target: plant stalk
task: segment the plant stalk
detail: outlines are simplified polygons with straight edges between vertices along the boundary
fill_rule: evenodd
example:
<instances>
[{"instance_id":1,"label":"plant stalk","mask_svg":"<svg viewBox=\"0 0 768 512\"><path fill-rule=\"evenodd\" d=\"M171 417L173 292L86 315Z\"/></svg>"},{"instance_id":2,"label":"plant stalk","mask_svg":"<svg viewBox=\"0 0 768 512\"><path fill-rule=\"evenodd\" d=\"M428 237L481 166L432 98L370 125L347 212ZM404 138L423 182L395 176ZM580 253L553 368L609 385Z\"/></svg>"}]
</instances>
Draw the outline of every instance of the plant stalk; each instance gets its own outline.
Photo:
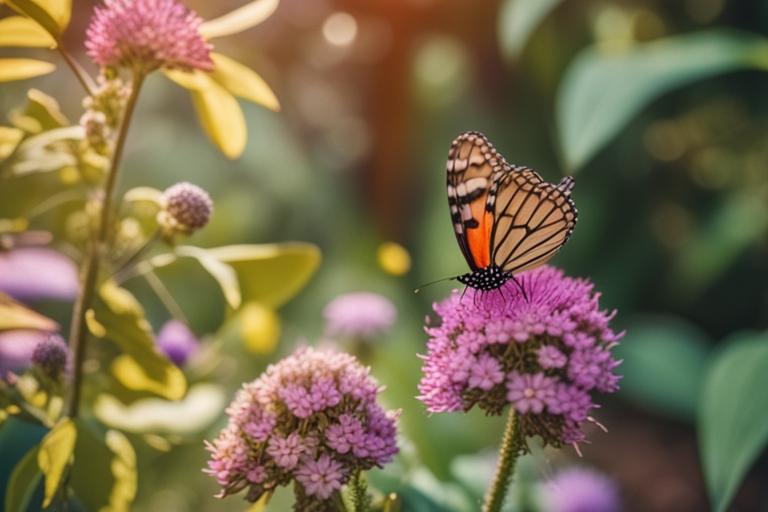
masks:
<instances>
[{"instance_id":1,"label":"plant stalk","mask_svg":"<svg viewBox=\"0 0 768 512\"><path fill-rule=\"evenodd\" d=\"M510 409L505 428L499 453L499 457L494 477L486 493L484 503L482 508L483 512L500 512L514 471L517 459L522 450L523 443L514 409L510 407Z\"/></svg>"},{"instance_id":2,"label":"plant stalk","mask_svg":"<svg viewBox=\"0 0 768 512\"><path fill-rule=\"evenodd\" d=\"M87 334L86 323L86 313L91 308L95 294L101 256L106 252L109 246L109 228L111 221L112 203L121 160L129 127L144 77L144 75L135 73L132 90L127 102L117 139L114 153L104 186L95 239L91 242L86 254L81 274L79 293L73 309L69 340L69 345L73 355L73 375L67 410L67 416L74 418L78 416L83 375L83 363L85 358Z\"/></svg>"},{"instance_id":3,"label":"plant stalk","mask_svg":"<svg viewBox=\"0 0 768 512\"><path fill-rule=\"evenodd\" d=\"M80 65L64 47L62 41L58 40L56 42L56 48L81 85L82 85L88 96L94 96L95 86L91 78Z\"/></svg>"}]
</instances>

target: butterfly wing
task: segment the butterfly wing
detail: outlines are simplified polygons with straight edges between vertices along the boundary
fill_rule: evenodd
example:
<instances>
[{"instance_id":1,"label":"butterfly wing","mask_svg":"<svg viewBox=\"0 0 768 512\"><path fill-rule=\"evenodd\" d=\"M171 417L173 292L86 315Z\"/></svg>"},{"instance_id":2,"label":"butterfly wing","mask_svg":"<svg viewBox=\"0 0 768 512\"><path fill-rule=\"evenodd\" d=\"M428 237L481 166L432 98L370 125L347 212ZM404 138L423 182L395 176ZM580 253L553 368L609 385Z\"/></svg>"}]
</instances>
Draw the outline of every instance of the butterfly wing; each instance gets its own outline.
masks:
<instances>
[{"instance_id":1,"label":"butterfly wing","mask_svg":"<svg viewBox=\"0 0 768 512\"><path fill-rule=\"evenodd\" d=\"M494 215L494 222L491 234L491 258L494 264L506 272L513 274L527 270L547 262L565 244L572 233L577 221L577 210L570 194L575 182L572 177L563 178L558 184L547 183L532 169L521 167L513 167L510 171L497 175L492 187L495 204L493 209Z\"/></svg>"},{"instance_id":2,"label":"butterfly wing","mask_svg":"<svg viewBox=\"0 0 768 512\"><path fill-rule=\"evenodd\" d=\"M501 173L507 164L501 156L484 136L477 132L466 132L457 137L450 146L447 167L447 186L449 206L454 229L458 243L470 267L474 271L488 266L491 261L490 238L493 226L493 214L491 192L494 175Z\"/></svg>"}]
</instances>

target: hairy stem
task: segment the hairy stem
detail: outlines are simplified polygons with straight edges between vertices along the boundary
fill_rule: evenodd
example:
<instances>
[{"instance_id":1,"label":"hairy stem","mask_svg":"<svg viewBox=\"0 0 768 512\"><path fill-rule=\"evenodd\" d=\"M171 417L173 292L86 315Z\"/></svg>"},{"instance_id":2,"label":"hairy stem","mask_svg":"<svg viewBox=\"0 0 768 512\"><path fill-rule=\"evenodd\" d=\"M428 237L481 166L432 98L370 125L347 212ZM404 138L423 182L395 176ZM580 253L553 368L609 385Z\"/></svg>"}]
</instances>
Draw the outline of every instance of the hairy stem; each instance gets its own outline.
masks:
<instances>
[{"instance_id":1,"label":"hairy stem","mask_svg":"<svg viewBox=\"0 0 768 512\"><path fill-rule=\"evenodd\" d=\"M69 338L69 343L73 356L73 375L68 404L67 415L73 418L78 416L83 374L83 363L85 358L87 334L86 329L86 313L91 308L95 294L101 256L108 250L110 243L109 237L113 197L128 130L144 76L135 73L132 88L118 134L114 153L104 186L95 239L91 240L81 272L79 295L74 305Z\"/></svg>"},{"instance_id":2,"label":"hairy stem","mask_svg":"<svg viewBox=\"0 0 768 512\"><path fill-rule=\"evenodd\" d=\"M483 512L499 512L502 508L503 503L514 471L517 459L522 450L523 439L519 431L518 424L515 414L514 409L510 408L501 444L495 475L486 493L484 503L482 508Z\"/></svg>"}]
</instances>

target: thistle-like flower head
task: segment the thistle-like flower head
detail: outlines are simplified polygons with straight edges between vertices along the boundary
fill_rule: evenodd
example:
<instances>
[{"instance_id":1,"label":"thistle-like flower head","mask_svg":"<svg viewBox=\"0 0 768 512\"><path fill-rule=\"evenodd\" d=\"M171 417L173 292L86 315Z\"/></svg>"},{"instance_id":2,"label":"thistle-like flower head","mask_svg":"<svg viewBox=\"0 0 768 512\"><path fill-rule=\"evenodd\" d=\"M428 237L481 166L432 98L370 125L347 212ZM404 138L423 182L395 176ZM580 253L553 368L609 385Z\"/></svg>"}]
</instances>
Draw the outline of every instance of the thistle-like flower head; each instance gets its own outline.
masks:
<instances>
[{"instance_id":1,"label":"thistle-like flower head","mask_svg":"<svg viewBox=\"0 0 768 512\"><path fill-rule=\"evenodd\" d=\"M202 228L207 224L213 211L213 203L207 192L201 188L188 182L182 182L174 185L165 190L163 194L163 209L158 216L159 222L165 231L170 234L178 232L189 234Z\"/></svg>"},{"instance_id":2,"label":"thistle-like flower head","mask_svg":"<svg viewBox=\"0 0 768 512\"><path fill-rule=\"evenodd\" d=\"M381 295L368 292L358 292L340 295L326 305L323 312L326 323L326 334L332 338L338 338L368 341L387 332L395 322L397 314L395 307L390 300Z\"/></svg>"}]
</instances>

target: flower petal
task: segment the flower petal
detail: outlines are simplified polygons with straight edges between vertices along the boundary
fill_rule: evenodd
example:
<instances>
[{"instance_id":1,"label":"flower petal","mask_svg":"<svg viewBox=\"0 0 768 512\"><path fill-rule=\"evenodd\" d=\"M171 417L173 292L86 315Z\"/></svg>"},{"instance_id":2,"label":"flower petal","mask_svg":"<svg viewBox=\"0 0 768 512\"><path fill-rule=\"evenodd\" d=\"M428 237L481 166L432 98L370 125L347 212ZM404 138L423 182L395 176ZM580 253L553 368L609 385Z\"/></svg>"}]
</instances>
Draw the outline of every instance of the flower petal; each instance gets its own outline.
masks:
<instances>
[{"instance_id":1,"label":"flower petal","mask_svg":"<svg viewBox=\"0 0 768 512\"><path fill-rule=\"evenodd\" d=\"M52 36L36 22L29 18L21 16L11 16L0 20L0 47L14 46L17 47L30 47L53 48L56 46L56 42Z\"/></svg>"},{"instance_id":2,"label":"flower petal","mask_svg":"<svg viewBox=\"0 0 768 512\"><path fill-rule=\"evenodd\" d=\"M47 74L53 71L56 67L51 63L39 60L20 58L9 58L5 59L0 59L0 82L5 82L10 81L21 80Z\"/></svg>"},{"instance_id":3,"label":"flower petal","mask_svg":"<svg viewBox=\"0 0 768 512\"><path fill-rule=\"evenodd\" d=\"M210 87L203 90L195 90L191 91L192 98L200 123L211 140L222 152L226 156L231 159L239 158L245 148L247 140L247 132L244 115L235 97L222 87L215 83Z\"/></svg>"},{"instance_id":4,"label":"flower petal","mask_svg":"<svg viewBox=\"0 0 768 512\"><path fill-rule=\"evenodd\" d=\"M187 71L183 71L175 69L165 69L163 72L167 78L182 87L192 91L201 91L209 88L215 84L209 74L197 70Z\"/></svg>"},{"instance_id":5,"label":"flower petal","mask_svg":"<svg viewBox=\"0 0 768 512\"><path fill-rule=\"evenodd\" d=\"M257 25L268 18L276 9L280 0L255 0L226 14L212 20L204 22L200 27L200 32L204 38L209 39L238 33Z\"/></svg>"},{"instance_id":6,"label":"flower petal","mask_svg":"<svg viewBox=\"0 0 768 512\"><path fill-rule=\"evenodd\" d=\"M212 52L211 56L215 65L214 70L211 74L211 78L231 93L237 96L275 111L280 109L279 101L267 83L255 72L246 66L226 56Z\"/></svg>"}]
</instances>

